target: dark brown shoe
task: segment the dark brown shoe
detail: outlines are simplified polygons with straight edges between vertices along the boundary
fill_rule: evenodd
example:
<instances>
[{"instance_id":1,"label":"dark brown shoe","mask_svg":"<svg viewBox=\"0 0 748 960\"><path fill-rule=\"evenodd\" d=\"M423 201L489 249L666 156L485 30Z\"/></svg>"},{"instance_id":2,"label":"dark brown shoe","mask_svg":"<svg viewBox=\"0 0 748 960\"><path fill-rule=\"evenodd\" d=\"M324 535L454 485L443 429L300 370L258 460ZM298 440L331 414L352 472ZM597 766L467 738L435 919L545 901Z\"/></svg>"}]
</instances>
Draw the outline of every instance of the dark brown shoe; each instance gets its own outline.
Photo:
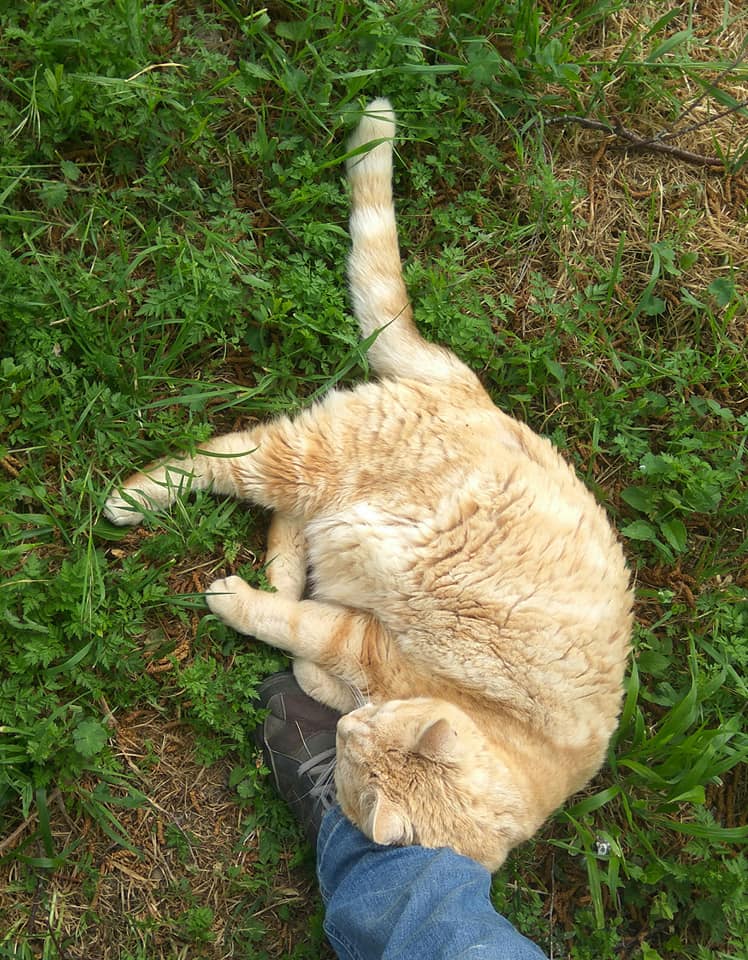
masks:
<instances>
[{"instance_id":1,"label":"dark brown shoe","mask_svg":"<svg viewBox=\"0 0 748 960\"><path fill-rule=\"evenodd\" d=\"M259 703L270 712L254 734L255 743L262 749L279 795L287 802L312 846L316 846L317 836L323 815L336 801L334 781L336 729L340 713L314 700L302 691L291 670L269 676L258 689Z\"/></svg>"}]
</instances>

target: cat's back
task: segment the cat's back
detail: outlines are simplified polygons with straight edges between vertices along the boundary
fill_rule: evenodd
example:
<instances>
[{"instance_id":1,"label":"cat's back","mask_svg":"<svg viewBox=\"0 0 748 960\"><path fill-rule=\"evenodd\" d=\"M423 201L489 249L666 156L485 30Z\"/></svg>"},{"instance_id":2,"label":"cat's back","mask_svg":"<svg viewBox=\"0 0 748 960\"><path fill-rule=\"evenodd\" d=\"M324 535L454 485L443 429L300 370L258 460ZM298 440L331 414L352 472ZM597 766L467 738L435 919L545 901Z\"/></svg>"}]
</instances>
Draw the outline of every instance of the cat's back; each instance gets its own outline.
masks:
<instances>
[{"instance_id":1,"label":"cat's back","mask_svg":"<svg viewBox=\"0 0 748 960\"><path fill-rule=\"evenodd\" d=\"M632 596L624 554L604 510L548 442L517 424L517 446L496 450L441 505L437 522L413 552L407 605L400 606L399 645L409 656L458 684L507 706L539 728L558 729L561 717L573 721L562 735L565 742L610 735L617 717L631 628Z\"/></svg>"}]
</instances>

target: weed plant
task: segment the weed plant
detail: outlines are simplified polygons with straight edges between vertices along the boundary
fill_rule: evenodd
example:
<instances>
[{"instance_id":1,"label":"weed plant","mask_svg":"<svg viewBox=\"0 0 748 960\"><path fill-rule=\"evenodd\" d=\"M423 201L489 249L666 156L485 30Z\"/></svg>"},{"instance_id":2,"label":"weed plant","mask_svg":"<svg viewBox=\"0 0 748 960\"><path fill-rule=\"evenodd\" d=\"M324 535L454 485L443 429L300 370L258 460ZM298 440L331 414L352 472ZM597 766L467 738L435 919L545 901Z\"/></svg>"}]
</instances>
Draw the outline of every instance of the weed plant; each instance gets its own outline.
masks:
<instances>
[{"instance_id":1,"label":"weed plant","mask_svg":"<svg viewBox=\"0 0 748 960\"><path fill-rule=\"evenodd\" d=\"M12 878L1 949L17 957L86 955L86 930L36 925L10 901L35 888L47 908L56 871L85 868L85 841L60 848L51 826L52 796L92 819L115 845L138 852L117 811L144 802L113 737L118 716L145 703L193 723L205 763L229 755L236 802L246 806L245 836L264 827L255 871L235 871L230 884L260 904L299 837L266 787L251 747L252 691L283 658L235 635L207 615L199 591L223 570L263 586L261 513L200 495L131 533L115 530L100 515L111 482L167 451L195 447L215 430L300 407L329 388L368 373L344 290L347 203L342 173L346 132L366 98L388 94L401 117L403 161L395 173L407 279L425 336L453 347L481 376L498 403L553 438L613 513L639 586L636 645L620 727L601 778L510 860L494 881L495 904L555 958L715 958L748 956L746 901L746 739L745 400L746 249L728 235L745 236L744 208L719 235L704 236L705 195L743 186L748 130L739 92L748 82L741 50L725 53L726 38L746 35L746 14L727 3L710 19L689 2L669 10L624 0L536 5L524 0L366 2L295 0L262 8L230 0L207 4L142 0L21 0L0 10L0 294L3 344L0 362L0 499L3 521L0 602L0 833L19 838L1 849ZM603 196L622 195L613 233L597 246L583 212L598 149L559 116L617 119L647 135L680 123L698 97L730 115L698 147L724 161L722 175L656 154L629 172L613 146ZM163 928L200 956L272 956L263 920L228 923L217 945L215 908L192 899ZM123 930L120 956L157 956L158 924ZM296 946L292 956L320 956L319 914ZM664 218L654 185L663 172L679 215ZM647 178L651 197L631 185L637 171ZM170 844L187 842L173 825Z\"/></svg>"}]
</instances>

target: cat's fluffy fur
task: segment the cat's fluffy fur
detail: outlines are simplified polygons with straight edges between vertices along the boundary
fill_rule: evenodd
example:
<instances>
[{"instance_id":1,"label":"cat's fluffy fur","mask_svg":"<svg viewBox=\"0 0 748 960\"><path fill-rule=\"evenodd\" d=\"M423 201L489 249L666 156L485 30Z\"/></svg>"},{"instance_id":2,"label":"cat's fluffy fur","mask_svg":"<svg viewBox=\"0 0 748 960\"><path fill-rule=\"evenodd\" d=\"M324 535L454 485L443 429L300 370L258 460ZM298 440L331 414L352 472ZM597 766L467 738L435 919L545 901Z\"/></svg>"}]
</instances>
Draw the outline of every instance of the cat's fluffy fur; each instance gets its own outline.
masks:
<instances>
[{"instance_id":1,"label":"cat's fluffy fur","mask_svg":"<svg viewBox=\"0 0 748 960\"><path fill-rule=\"evenodd\" d=\"M371 103L352 140L348 174L352 193L350 283L354 309L364 337L380 331L367 352L380 380L330 395L292 420L285 417L210 441L198 455L157 463L130 478L107 502L106 513L118 525L139 522L138 506L167 507L187 483L274 509L268 540L269 578L278 592L260 592L234 576L211 585L207 597L209 608L234 628L290 653L300 685L314 697L348 713L338 724L337 792L343 811L373 840L385 844L449 845L494 870L568 795L582 787L599 768L618 717L631 625L632 594L622 552L603 510L548 441L496 408L473 373L449 351L424 341L416 331L401 272L391 185L394 116L387 100ZM311 570L310 599L304 599L307 563ZM356 689L368 703L357 707Z\"/></svg>"}]
</instances>

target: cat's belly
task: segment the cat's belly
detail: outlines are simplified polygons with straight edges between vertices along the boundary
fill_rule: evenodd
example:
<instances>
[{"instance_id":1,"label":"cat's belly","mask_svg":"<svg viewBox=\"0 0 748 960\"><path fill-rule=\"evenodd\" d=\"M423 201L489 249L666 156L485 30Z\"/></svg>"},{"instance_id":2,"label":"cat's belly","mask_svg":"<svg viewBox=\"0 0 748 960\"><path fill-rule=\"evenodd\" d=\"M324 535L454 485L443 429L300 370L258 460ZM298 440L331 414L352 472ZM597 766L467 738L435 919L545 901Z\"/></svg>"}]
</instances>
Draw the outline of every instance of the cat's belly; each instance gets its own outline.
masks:
<instances>
[{"instance_id":1,"label":"cat's belly","mask_svg":"<svg viewBox=\"0 0 748 960\"><path fill-rule=\"evenodd\" d=\"M305 528L312 580L311 585L315 597L381 615L408 595L408 575L412 562L414 548L420 538L421 517L416 515L416 507L409 513L395 515L367 502L360 502L329 516L316 518L308 523Z\"/></svg>"},{"instance_id":2,"label":"cat's belly","mask_svg":"<svg viewBox=\"0 0 748 960\"><path fill-rule=\"evenodd\" d=\"M451 502L451 514L444 503L436 512L424 504L401 503L396 514L377 503L361 502L309 523L306 528L313 592L317 598L373 613L392 632L401 655L415 666L418 673L478 694L510 707L565 746L578 746L612 730L617 713L630 617L625 570L598 565L589 547L568 556L557 541L551 541L558 550L553 563L529 562L527 551L512 545L511 538L494 541L480 522L481 509L475 498L464 493ZM509 508L496 513L509 524ZM523 514L522 502L513 502L519 517Z\"/></svg>"}]
</instances>

